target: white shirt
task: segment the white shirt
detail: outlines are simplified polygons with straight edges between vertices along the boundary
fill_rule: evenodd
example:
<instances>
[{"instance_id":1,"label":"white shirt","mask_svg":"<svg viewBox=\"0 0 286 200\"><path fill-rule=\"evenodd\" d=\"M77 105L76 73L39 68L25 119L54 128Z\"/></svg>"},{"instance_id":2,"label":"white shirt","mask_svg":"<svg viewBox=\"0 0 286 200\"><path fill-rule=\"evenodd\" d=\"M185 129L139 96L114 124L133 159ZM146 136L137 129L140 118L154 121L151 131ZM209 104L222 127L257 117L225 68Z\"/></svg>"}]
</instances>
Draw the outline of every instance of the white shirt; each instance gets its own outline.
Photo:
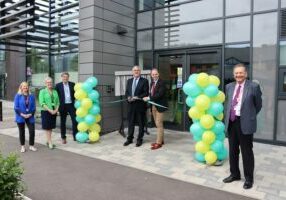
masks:
<instances>
[{"instance_id":1,"label":"white shirt","mask_svg":"<svg viewBox=\"0 0 286 200\"><path fill-rule=\"evenodd\" d=\"M63 83L64 92L65 96L65 104L69 104L72 103L71 98L70 92L69 85L68 83Z\"/></svg>"},{"instance_id":2,"label":"white shirt","mask_svg":"<svg viewBox=\"0 0 286 200\"><path fill-rule=\"evenodd\" d=\"M239 84L237 83L236 82L235 88L232 99L234 99L236 92L239 86L239 85L241 86L239 95L237 101L239 102L234 106L235 114L236 116L240 116L241 115L240 111L241 111L242 100L243 94L244 89L245 81L243 83Z\"/></svg>"}]
</instances>

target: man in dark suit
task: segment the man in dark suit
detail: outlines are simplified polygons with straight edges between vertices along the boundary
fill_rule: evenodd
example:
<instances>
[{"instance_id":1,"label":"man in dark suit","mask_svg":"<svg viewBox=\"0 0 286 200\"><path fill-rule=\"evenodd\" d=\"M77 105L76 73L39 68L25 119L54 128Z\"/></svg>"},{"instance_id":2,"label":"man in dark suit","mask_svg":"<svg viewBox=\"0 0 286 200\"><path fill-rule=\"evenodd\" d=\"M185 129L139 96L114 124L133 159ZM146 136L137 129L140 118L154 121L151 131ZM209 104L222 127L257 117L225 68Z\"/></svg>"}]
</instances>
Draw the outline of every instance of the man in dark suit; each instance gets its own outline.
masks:
<instances>
[{"instance_id":1,"label":"man in dark suit","mask_svg":"<svg viewBox=\"0 0 286 200\"><path fill-rule=\"evenodd\" d=\"M144 130L145 121L146 115L146 111L147 107L146 103L142 99L143 97L148 96L149 87L148 82L148 80L140 76L141 74L141 70L139 66L134 66L132 69L133 77L127 81L126 94L126 95L128 102L128 135L127 140L124 144L124 146L127 146L133 142L134 135L134 131L135 123L137 122L139 126L139 133L137 139L136 147L137 147L141 146L143 142Z\"/></svg>"},{"instance_id":2,"label":"man in dark suit","mask_svg":"<svg viewBox=\"0 0 286 200\"><path fill-rule=\"evenodd\" d=\"M245 178L245 182L243 186L244 189L250 189L253 184L254 163L253 144L253 135L256 131L257 127L257 121L256 117L262 107L262 93L259 85L258 84L248 80L246 80L247 76L247 71L245 65L241 64L235 65L233 70L235 81L226 85L226 90L225 115L225 122L226 132L228 132L229 150L230 176L223 180L224 183L229 183L241 179L239 167L239 152L241 149L243 164L244 174Z\"/></svg>"},{"instance_id":3,"label":"man in dark suit","mask_svg":"<svg viewBox=\"0 0 286 200\"><path fill-rule=\"evenodd\" d=\"M56 89L58 93L60 101L59 112L60 112L61 132L62 143L66 145L66 122L67 114L69 114L71 118L72 122L73 136L74 141L76 140L75 138L77 131L76 110L74 106L75 99L74 96L74 89L75 83L69 81L69 74L68 72L64 72L61 74L62 82L56 84Z\"/></svg>"},{"instance_id":4,"label":"man in dark suit","mask_svg":"<svg viewBox=\"0 0 286 200\"><path fill-rule=\"evenodd\" d=\"M166 88L164 82L159 78L159 74L158 70L154 68L151 72L152 81L150 87L150 93L149 97L143 97L144 101L146 101L150 100L160 105L167 107L167 102L165 96ZM157 137L156 142L151 144L151 149L154 150L161 148L164 143L164 139L163 118L163 112L167 110L166 108L161 107L153 105L151 105L151 110L157 129Z\"/></svg>"}]
</instances>

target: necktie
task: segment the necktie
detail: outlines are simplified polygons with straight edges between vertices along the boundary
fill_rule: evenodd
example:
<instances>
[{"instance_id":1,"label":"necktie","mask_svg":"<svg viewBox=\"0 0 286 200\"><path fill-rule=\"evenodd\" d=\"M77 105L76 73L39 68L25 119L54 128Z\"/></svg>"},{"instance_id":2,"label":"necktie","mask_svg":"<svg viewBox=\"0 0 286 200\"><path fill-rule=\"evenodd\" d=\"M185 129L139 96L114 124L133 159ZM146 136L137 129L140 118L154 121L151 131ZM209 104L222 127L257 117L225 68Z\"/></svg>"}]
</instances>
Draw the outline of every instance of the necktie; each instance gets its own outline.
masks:
<instances>
[{"instance_id":1,"label":"necktie","mask_svg":"<svg viewBox=\"0 0 286 200\"><path fill-rule=\"evenodd\" d=\"M134 78L133 80L132 87L132 96L134 96L135 91L136 87L137 83L136 85L137 79L138 78Z\"/></svg>"},{"instance_id":2,"label":"necktie","mask_svg":"<svg viewBox=\"0 0 286 200\"><path fill-rule=\"evenodd\" d=\"M155 88L155 82L152 83L151 92L151 96L154 96Z\"/></svg>"},{"instance_id":3,"label":"necktie","mask_svg":"<svg viewBox=\"0 0 286 200\"><path fill-rule=\"evenodd\" d=\"M232 100L230 114L230 120L233 122L235 119L236 118L235 113L234 107L238 104L238 98L240 93L241 85L239 85L237 91L236 89L236 93L233 99Z\"/></svg>"}]
</instances>

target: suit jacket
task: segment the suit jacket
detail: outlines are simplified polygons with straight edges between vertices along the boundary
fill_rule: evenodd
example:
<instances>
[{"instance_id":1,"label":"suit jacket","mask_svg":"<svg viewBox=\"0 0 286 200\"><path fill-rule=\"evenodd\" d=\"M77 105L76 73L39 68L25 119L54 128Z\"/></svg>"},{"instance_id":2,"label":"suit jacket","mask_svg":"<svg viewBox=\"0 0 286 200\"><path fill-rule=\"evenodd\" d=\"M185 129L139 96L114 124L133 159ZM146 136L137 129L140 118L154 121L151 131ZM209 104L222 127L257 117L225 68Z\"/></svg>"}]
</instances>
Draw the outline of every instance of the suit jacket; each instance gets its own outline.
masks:
<instances>
[{"instance_id":1,"label":"suit jacket","mask_svg":"<svg viewBox=\"0 0 286 200\"><path fill-rule=\"evenodd\" d=\"M258 84L248 80L245 81L245 82L242 99L241 108L241 112L240 118L242 134L246 135L255 133L257 129L257 120L256 116L260 111L262 107L262 93L259 85ZM236 83L237 82L233 82L226 85L226 89L225 94L226 92L225 111L224 115L225 117L225 122L226 132L227 132L229 124L230 112L232 100Z\"/></svg>"},{"instance_id":2,"label":"suit jacket","mask_svg":"<svg viewBox=\"0 0 286 200\"><path fill-rule=\"evenodd\" d=\"M163 106L167 107L167 103L165 95L166 91L166 88L164 82L160 79L159 78L155 86L154 90L154 94L152 95L150 91L150 100L154 102ZM156 108L158 111L159 112L163 112L167 110L166 108L161 108L163 107L156 106ZM152 88L154 83L155 82L152 82L150 88Z\"/></svg>"},{"instance_id":3,"label":"suit jacket","mask_svg":"<svg viewBox=\"0 0 286 200\"><path fill-rule=\"evenodd\" d=\"M24 95L20 94L16 94L14 100L14 108L16 116L15 117L15 121L18 123L24 123L25 121L25 119L20 115L21 113L26 114L32 114L32 116L28 119L30 124L35 122L34 115L34 114L36 110L36 104L34 95L30 95L28 96L29 100L28 108L26 108L25 99Z\"/></svg>"},{"instance_id":4,"label":"suit jacket","mask_svg":"<svg viewBox=\"0 0 286 200\"><path fill-rule=\"evenodd\" d=\"M149 87L148 80L142 77L140 77L138 81L136 89L135 88L134 96L141 98L145 97L149 95ZM147 103L142 100L137 100L133 102L128 102L129 107L129 111L137 111L141 112L146 111L147 107ZM132 97L132 90L133 78L129 79L128 79L127 83L126 94L125 94L127 98L130 97Z\"/></svg>"},{"instance_id":5,"label":"suit jacket","mask_svg":"<svg viewBox=\"0 0 286 200\"><path fill-rule=\"evenodd\" d=\"M65 101L65 96L63 82L61 82L56 84L56 89L58 93L60 101L59 111L62 111L64 109ZM70 93L72 104L74 104L75 100L74 93L75 93L74 89L75 83L73 82L68 82Z\"/></svg>"}]
</instances>

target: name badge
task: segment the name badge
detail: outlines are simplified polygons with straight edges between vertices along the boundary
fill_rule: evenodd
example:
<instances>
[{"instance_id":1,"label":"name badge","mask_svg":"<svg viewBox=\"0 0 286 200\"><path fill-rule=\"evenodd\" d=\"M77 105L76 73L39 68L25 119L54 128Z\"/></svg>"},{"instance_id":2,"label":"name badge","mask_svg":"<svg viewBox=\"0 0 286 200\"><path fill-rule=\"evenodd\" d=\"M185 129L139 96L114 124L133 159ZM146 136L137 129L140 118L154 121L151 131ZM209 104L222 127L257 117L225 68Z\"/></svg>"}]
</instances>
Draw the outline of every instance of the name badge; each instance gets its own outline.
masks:
<instances>
[{"instance_id":1,"label":"name badge","mask_svg":"<svg viewBox=\"0 0 286 200\"><path fill-rule=\"evenodd\" d=\"M27 113L29 110L30 109L26 109Z\"/></svg>"}]
</instances>

